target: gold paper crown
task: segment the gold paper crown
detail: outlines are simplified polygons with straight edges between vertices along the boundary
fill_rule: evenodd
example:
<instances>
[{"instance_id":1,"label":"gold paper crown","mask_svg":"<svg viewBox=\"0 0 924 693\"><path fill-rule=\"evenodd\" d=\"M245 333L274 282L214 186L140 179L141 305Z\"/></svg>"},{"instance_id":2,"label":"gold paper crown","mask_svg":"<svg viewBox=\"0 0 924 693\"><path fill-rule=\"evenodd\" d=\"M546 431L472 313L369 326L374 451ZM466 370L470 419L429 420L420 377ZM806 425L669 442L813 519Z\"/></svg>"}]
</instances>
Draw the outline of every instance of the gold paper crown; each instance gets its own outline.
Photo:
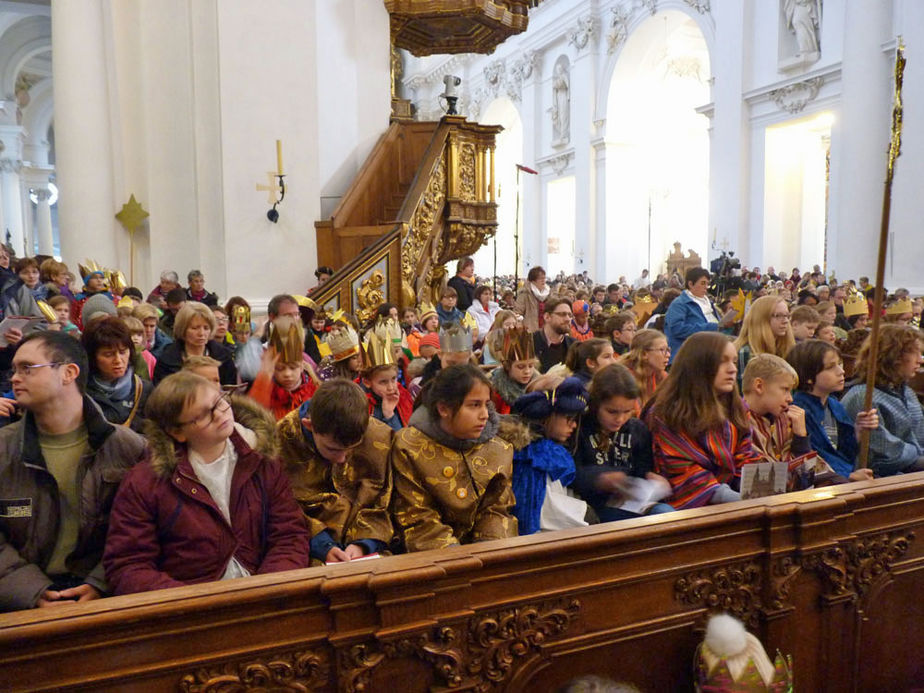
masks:
<instances>
[{"instance_id":1,"label":"gold paper crown","mask_svg":"<svg viewBox=\"0 0 924 693\"><path fill-rule=\"evenodd\" d=\"M530 332L525 327L521 326L508 329L505 332L501 353L502 361L509 363L524 360L531 360L536 358L534 341Z\"/></svg>"},{"instance_id":2,"label":"gold paper crown","mask_svg":"<svg viewBox=\"0 0 924 693\"><path fill-rule=\"evenodd\" d=\"M912 313L913 309L911 300L907 298L895 301L886 307L885 313L888 315L900 315L906 313Z\"/></svg>"},{"instance_id":3,"label":"gold paper crown","mask_svg":"<svg viewBox=\"0 0 924 693\"><path fill-rule=\"evenodd\" d=\"M116 306L117 308L126 307L133 307L134 303L131 297L124 296L117 302Z\"/></svg>"},{"instance_id":4,"label":"gold paper crown","mask_svg":"<svg viewBox=\"0 0 924 693\"><path fill-rule=\"evenodd\" d=\"M845 317L848 317L868 314L868 305L867 301L863 295L859 293L853 293L844 300L844 313Z\"/></svg>"},{"instance_id":5,"label":"gold paper crown","mask_svg":"<svg viewBox=\"0 0 924 693\"><path fill-rule=\"evenodd\" d=\"M437 316L438 314L435 307L430 303L424 302L420 304L418 309L419 317L419 321L422 326L426 319L432 315Z\"/></svg>"},{"instance_id":6,"label":"gold paper crown","mask_svg":"<svg viewBox=\"0 0 924 693\"><path fill-rule=\"evenodd\" d=\"M114 290L117 294L121 294L128 285L123 273L119 270L104 270L109 287Z\"/></svg>"},{"instance_id":7,"label":"gold paper crown","mask_svg":"<svg viewBox=\"0 0 924 693\"><path fill-rule=\"evenodd\" d=\"M748 291L747 295L743 290L739 288L738 295L731 299L731 307L736 310L735 322L742 322L747 311L750 307L752 300L752 293Z\"/></svg>"},{"instance_id":8,"label":"gold paper crown","mask_svg":"<svg viewBox=\"0 0 924 693\"><path fill-rule=\"evenodd\" d=\"M301 295L293 295L293 297L300 308L304 308L312 310L316 313L320 311L320 309L317 303L311 299L305 296Z\"/></svg>"},{"instance_id":9,"label":"gold paper crown","mask_svg":"<svg viewBox=\"0 0 924 693\"><path fill-rule=\"evenodd\" d=\"M290 364L303 362L304 334L299 323L291 318L281 317L274 322L269 341L269 346L274 349L279 358L280 363Z\"/></svg>"},{"instance_id":10,"label":"gold paper crown","mask_svg":"<svg viewBox=\"0 0 924 693\"><path fill-rule=\"evenodd\" d=\"M54 324L58 322L58 318L57 314L51 306L43 300L40 299L36 301L38 307L49 324Z\"/></svg>"},{"instance_id":11,"label":"gold paper crown","mask_svg":"<svg viewBox=\"0 0 924 693\"><path fill-rule=\"evenodd\" d=\"M637 297L631 308L636 315L638 324L643 325L650 317L657 305L657 304L649 294L645 294Z\"/></svg>"},{"instance_id":12,"label":"gold paper crown","mask_svg":"<svg viewBox=\"0 0 924 693\"><path fill-rule=\"evenodd\" d=\"M239 329L244 326L250 326L251 322L251 312L249 307L242 305L235 305L232 311L232 323L234 327Z\"/></svg>"},{"instance_id":13,"label":"gold paper crown","mask_svg":"<svg viewBox=\"0 0 924 693\"><path fill-rule=\"evenodd\" d=\"M374 326L373 331L380 341L386 344L401 344L404 337L404 333L399 322L393 318L384 318L380 317Z\"/></svg>"},{"instance_id":14,"label":"gold paper crown","mask_svg":"<svg viewBox=\"0 0 924 693\"><path fill-rule=\"evenodd\" d=\"M787 693L793 690L793 679L792 658L783 656L778 650L772 664L759 638L741 629L741 649L735 653L719 654L711 649L709 643L709 631L713 627L711 621L707 628L706 638L699 646L696 653L695 662L697 681L697 690L724 691L739 693ZM737 633L730 633L731 639L736 640Z\"/></svg>"},{"instance_id":15,"label":"gold paper crown","mask_svg":"<svg viewBox=\"0 0 924 693\"><path fill-rule=\"evenodd\" d=\"M327 343L331 352L331 357L335 362L343 360L360 353L359 337L355 330L349 325L338 323L332 327L327 339Z\"/></svg>"},{"instance_id":16,"label":"gold paper crown","mask_svg":"<svg viewBox=\"0 0 924 693\"><path fill-rule=\"evenodd\" d=\"M444 328L441 328L439 333L440 347L442 354L453 353L458 353L472 350L473 346L473 336L470 328L456 323L452 323Z\"/></svg>"},{"instance_id":17,"label":"gold paper crown","mask_svg":"<svg viewBox=\"0 0 924 693\"><path fill-rule=\"evenodd\" d=\"M392 349L388 341L383 340L374 332L370 332L367 336L366 342L364 346L365 356L365 362L364 369L371 369L384 366L390 366L395 364Z\"/></svg>"}]
</instances>

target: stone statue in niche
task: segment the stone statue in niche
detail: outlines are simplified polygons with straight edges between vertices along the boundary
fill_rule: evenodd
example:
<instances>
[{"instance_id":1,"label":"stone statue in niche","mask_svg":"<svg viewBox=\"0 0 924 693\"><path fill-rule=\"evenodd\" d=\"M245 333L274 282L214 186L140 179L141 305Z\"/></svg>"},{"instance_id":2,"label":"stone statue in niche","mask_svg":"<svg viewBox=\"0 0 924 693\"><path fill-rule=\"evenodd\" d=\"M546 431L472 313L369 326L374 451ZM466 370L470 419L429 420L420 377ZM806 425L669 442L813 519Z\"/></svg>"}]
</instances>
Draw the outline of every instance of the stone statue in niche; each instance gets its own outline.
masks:
<instances>
[{"instance_id":1,"label":"stone statue in niche","mask_svg":"<svg viewBox=\"0 0 924 693\"><path fill-rule=\"evenodd\" d=\"M784 16L786 20L786 28L795 36L798 48L796 56L805 56L819 53L819 35L821 11L820 0L782 0Z\"/></svg>"},{"instance_id":2,"label":"stone statue in niche","mask_svg":"<svg viewBox=\"0 0 924 693\"><path fill-rule=\"evenodd\" d=\"M552 146L562 146L570 142L570 81L567 67L564 62L560 61L555 64L552 81L553 96L552 106L549 110L551 115L553 130Z\"/></svg>"}]
</instances>

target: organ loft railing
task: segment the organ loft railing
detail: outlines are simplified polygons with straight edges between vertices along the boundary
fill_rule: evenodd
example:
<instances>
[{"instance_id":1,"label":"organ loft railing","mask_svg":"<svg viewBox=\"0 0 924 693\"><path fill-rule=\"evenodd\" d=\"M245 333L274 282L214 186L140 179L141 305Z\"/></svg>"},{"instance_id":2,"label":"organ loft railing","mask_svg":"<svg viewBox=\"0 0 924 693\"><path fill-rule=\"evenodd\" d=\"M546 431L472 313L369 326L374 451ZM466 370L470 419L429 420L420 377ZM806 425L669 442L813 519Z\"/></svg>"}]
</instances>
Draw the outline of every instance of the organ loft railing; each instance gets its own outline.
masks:
<instances>
[{"instance_id":1,"label":"organ loft railing","mask_svg":"<svg viewBox=\"0 0 924 693\"><path fill-rule=\"evenodd\" d=\"M321 305L354 313L364 322L386 301L403 307L434 300L446 278L445 264L476 251L497 231L497 206L495 200L494 159L495 137L502 127L470 123L460 116L447 116L437 123L394 122L372 151L356 179L329 219L316 223L319 264L334 267L335 275L311 296Z\"/></svg>"}]
</instances>

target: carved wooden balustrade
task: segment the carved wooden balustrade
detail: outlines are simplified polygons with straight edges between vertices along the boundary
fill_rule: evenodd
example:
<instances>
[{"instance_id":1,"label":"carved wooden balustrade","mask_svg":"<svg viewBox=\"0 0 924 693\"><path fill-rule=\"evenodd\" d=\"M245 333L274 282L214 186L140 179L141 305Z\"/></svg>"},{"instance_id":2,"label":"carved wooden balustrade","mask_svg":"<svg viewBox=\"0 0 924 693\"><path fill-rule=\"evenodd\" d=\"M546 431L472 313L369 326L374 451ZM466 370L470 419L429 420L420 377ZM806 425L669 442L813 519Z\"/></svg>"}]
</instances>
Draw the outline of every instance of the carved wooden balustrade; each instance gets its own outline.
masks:
<instances>
[{"instance_id":1,"label":"carved wooden balustrade","mask_svg":"<svg viewBox=\"0 0 924 693\"><path fill-rule=\"evenodd\" d=\"M335 275L311 296L322 305L354 313L364 322L386 301L404 307L425 300L432 301L445 279L445 263L474 252L496 232L496 206L494 190L494 139L501 126L487 126L466 122L463 117L446 116L438 123L394 122L371 154L356 180L328 221L316 222L319 264L333 266Z\"/></svg>"},{"instance_id":2,"label":"carved wooden balustrade","mask_svg":"<svg viewBox=\"0 0 924 693\"><path fill-rule=\"evenodd\" d=\"M769 650L793 654L796 691L903 691L924 688L924 598L924 473L560 532L348 564L207 584L0 616L0 689L6 691L92 690L97 691L380 691L552 691L575 676L593 673L636 684L643 691L692 691L692 661L708 612L725 609L743 619Z\"/></svg>"}]
</instances>

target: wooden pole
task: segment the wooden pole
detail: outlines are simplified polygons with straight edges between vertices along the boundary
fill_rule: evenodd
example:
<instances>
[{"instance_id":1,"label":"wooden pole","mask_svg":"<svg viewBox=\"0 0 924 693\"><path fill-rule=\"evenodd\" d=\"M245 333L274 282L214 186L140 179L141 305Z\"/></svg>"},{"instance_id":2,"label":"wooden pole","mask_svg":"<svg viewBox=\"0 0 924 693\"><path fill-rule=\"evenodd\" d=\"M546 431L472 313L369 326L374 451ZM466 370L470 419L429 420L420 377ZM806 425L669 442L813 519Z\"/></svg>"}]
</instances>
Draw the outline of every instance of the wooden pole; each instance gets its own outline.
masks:
<instances>
[{"instance_id":1,"label":"wooden pole","mask_svg":"<svg viewBox=\"0 0 924 693\"><path fill-rule=\"evenodd\" d=\"M866 387L863 411L869 411L872 407L873 395L875 384L879 346L878 342L884 293L883 289L891 206L891 194L895 162L900 153L903 111L901 94L905 62L903 41L899 35L896 52L895 69L895 86L891 134L886 178L884 185L882 210L872 322L866 362ZM857 461L857 468L868 467L870 430L865 429L860 432L860 450Z\"/></svg>"}]
</instances>

